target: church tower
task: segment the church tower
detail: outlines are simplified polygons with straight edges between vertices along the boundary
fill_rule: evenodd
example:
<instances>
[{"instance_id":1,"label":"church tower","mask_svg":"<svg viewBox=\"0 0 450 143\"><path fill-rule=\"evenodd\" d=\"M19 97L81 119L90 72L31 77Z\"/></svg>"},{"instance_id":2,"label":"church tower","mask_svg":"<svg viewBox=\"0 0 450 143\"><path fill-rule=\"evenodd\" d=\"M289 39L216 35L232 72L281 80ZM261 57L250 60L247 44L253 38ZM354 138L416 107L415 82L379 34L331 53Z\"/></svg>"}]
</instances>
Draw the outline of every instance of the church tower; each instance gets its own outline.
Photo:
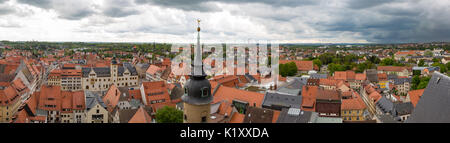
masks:
<instances>
[{"instance_id":1,"label":"church tower","mask_svg":"<svg viewBox=\"0 0 450 143\"><path fill-rule=\"evenodd\" d=\"M110 70L111 74L111 79L112 83L116 83L117 78L118 74L118 69L119 65L117 61L115 56L114 56L111 62Z\"/></svg>"},{"instance_id":2,"label":"church tower","mask_svg":"<svg viewBox=\"0 0 450 143\"><path fill-rule=\"evenodd\" d=\"M211 94L211 87L210 82L206 79L206 75L203 69L202 59L202 55L200 43L200 20L196 20L198 21L198 25L197 32L198 30L197 44L195 50L193 70L191 74L190 78L186 83L184 87L185 92L182 97L184 108L184 114L183 119L184 123L209 123L210 119L211 102L213 101L213 97Z\"/></svg>"}]
</instances>

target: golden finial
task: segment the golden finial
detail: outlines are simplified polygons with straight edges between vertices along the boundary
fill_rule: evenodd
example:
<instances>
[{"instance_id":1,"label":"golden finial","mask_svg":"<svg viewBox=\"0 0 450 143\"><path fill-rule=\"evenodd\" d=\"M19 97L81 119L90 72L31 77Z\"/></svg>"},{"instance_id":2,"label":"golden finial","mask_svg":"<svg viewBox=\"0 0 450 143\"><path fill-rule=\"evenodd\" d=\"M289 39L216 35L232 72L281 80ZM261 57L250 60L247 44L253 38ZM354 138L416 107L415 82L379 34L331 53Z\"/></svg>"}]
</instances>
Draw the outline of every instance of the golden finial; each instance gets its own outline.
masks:
<instances>
[{"instance_id":1,"label":"golden finial","mask_svg":"<svg viewBox=\"0 0 450 143\"><path fill-rule=\"evenodd\" d=\"M201 20L199 19L197 19L198 24L198 28L197 31L200 32L200 24Z\"/></svg>"}]
</instances>

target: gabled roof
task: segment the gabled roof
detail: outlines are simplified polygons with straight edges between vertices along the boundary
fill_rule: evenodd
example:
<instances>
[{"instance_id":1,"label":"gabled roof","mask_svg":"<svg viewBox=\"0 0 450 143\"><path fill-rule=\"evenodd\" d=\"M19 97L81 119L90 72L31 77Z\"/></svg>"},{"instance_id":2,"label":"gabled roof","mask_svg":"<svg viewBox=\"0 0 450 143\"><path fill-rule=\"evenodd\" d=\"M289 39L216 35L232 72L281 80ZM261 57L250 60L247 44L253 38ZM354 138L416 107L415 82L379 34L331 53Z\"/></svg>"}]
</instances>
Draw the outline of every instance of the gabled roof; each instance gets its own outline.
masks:
<instances>
[{"instance_id":1,"label":"gabled roof","mask_svg":"<svg viewBox=\"0 0 450 143\"><path fill-rule=\"evenodd\" d=\"M382 96L376 104L384 113L392 113L392 112L394 109L394 103L388 99L384 96Z\"/></svg>"},{"instance_id":2,"label":"gabled roof","mask_svg":"<svg viewBox=\"0 0 450 143\"><path fill-rule=\"evenodd\" d=\"M61 111L61 100L62 102L61 87L59 86L42 86L41 88L39 100L39 109L45 110L48 111Z\"/></svg>"},{"instance_id":3,"label":"gabled roof","mask_svg":"<svg viewBox=\"0 0 450 143\"><path fill-rule=\"evenodd\" d=\"M410 78L398 78L394 80L394 84L397 85L404 84L406 82L407 83L411 83L412 79Z\"/></svg>"},{"instance_id":4,"label":"gabled roof","mask_svg":"<svg viewBox=\"0 0 450 143\"><path fill-rule=\"evenodd\" d=\"M128 123L130 120L136 113L138 109L121 109L123 110L118 110L119 118L119 122L122 123Z\"/></svg>"},{"instance_id":5,"label":"gabled roof","mask_svg":"<svg viewBox=\"0 0 450 143\"><path fill-rule=\"evenodd\" d=\"M411 71L412 69L412 67L400 66L378 66L377 69L379 71L388 71L399 72L403 72L405 70Z\"/></svg>"},{"instance_id":6,"label":"gabled roof","mask_svg":"<svg viewBox=\"0 0 450 143\"><path fill-rule=\"evenodd\" d=\"M298 95L300 94L302 89L305 84L305 82L304 84L301 80L297 79L295 79L290 82L283 85L284 86L279 87L277 91L283 93L294 95Z\"/></svg>"},{"instance_id":7,"label":"gabled roof","mask_svg":"<svg viewBox=\"0 0 450 143\"><path fill-rule=\"evenodd\" d=\"M213 103L215 103L226 100L227 101L231 104L233 100L238 100L246 102L248 102L250 107L251 106L256 105L257 107L261 107L264 98L264 94L259 93L255 92L247 91L229 87L223 86L219 86L215 91Z\"/></svg>"},{"instance_id":8,"label":"gabled roof","mask_svg":"<svg viewBox=\"0 0 450 143\"><path fill-rule=\"evenodd\" d=\"M266 92L262 106L268 106L266 107L276 106L280 106L290 108L300 108L301 106L302 101L302 97L300 96L289 95L277 93Z\"/></svg>"},{"instance_id":9,"label":"gabled roof","mask_svg":"<svg viewBox=\"0 0 450 143\"><path fill-rule=\"evenodd\" d=\"M272 123L274 114L274 111L270 110L271 109L266 109L249 106L247 109L244 119L243 123Z\"/></svg>"},{"instance_id":10,"label":"gabled roof","mask_svg":"<svg viewBox=\"0 0 450 143\"><path fill-rule=\"evenodd\" d=\"M301 103L302 108L300 109L304 110L309 111L314 111L315 103L318 92L318 86L304 86L302 90L302 105Z\"/></svg>"},{"instance_id":11,"label":"gabled roof","mask_svg":"<svg viewBox=\"0 0 450 143\"><path fill-rule=\"evenodd\" d=\"M311 121L311 116L313 112L309 111L302 111L301 109L291 108L283 108L276 122L277 123L310 123Z\"/></svg>"},{"instance_id":12,"label":"gabled roof","mask_svg":"<svg viewBox=\"0 0 450 143\"><path fill-rule=\"evenodd\" d=\"M117 88L115 84L111 85L106 94L103 98L104 103L105 103L108 108L109 111L111 112L114 107L116 107L118 103L120 98L122 95L118 88Z\"/></svg>"},{"instance_id":13,"label":"gabled roof","mask_svg":"<svg viewBox=\"0 0 450 143\"><path fill-rule=\"evenodd\" d=\"M423 93L422 97L417 104L416 107L407 122L416 123L449 123L450 121L450 81L449 77L438 72L434 72L432 77L429 82L427 87Z\"/></svg>"},{"instance_id":14,"label":"gabled roof","mask_svg":"<svg viewBox=\"0 0 450 143\"><path fill-rule=\"evenodd\" d=\"M130 123L151 123L152 121L152 119L148 112L142 107L140 107L136 112L132 118L127 122Z\"/></svg>"},{"instance_id":15,"label":"gabled roof","mask_svg":"<svg viewBox=\"0 0 450 143\"><path fill-rule=\"evenodd\" d=\"M324 79L328 78L328 75L326 74L312 73L314 74L310 74L310 78L317 79Z\"/></svg>"},{"instance_id":16,"label":"gabled roof","mask_svg":"<svg viewBox=\"0 0 450 143\"><path fill-rule=\"evenodd\" d=\"M80 91L81 92L73 92L72 97L72 109L77 110L85 110L86 108L85 97L84 92Z\"/></svg>"},{"instance_id":17,"label":"gabled roof","mask_svg":"<svg viewBox=\"0 0 450 143\"><path fill-rule=\"evenodd\" d=\"M94 73L95 71L97 77L109 77L111 76L111 72L109 67L96 67L92 68L82 68L82 71L83 77L88 77L90 72L92 71L90 70L94 70Z\"/></svg>"},{"instance_id":18,"label":"gabled roof","mask_svg":"<svg viewBox=\"0 0 450 143\"><path fill-rule=\"evenodd\" d=\"M355 72L353 71L336 71L334 74L334 79L339 80L354 80L355 78Z\"/></svg>"},{"instance_id":19,"label":"gabled roof","mask_svg":"<svg viewBox=\"0 0 450 143\"><path fill-rule=\"evenodd\" d=\"M14 101L19 100L19 99L18 95L19 96L17 92L12 86L9 86L5 89L0 90L0 105L2 106L9 105L14 103Z\"/></svg>"},{"instance_id":20,"label":"gabled roof","mask_svg":"<svg viewBox=\"0 0 450 143\"><path fill-rule=\"evenodd\" d=\"M102 107L106 109L107 107L104 103L100 96L99 95L94 93L90 91L85 91L86 101L86 109L89 110L94 107L94 106L98 104L102 106Z\"/></svg>"},{"instance_id":21,"label":"gabled roof","mask_svg":"<svg viewBox=\"0 0 450 143\"><path fill-rule=\"evenodd\" d=\"M146 71L147 74L153 74L151 75L158 73L158 72L162 72L161 68L159 68L159 67L154 65L150 65L148 69Z\"/></svg>"},{"instance_id":22,"label":"gabled roof","mask_svg":"<svg viewBox=\"0 0 450 143\"><path fill-rule=\"evenodd\" d=\"M299 71L308 71L313 70L314 66L313 61L306 61L290 60L279 60L279 64L285 64L290 62L294 62L296 65Z\"/></svg>"},{"instance_id":23,"label":"gabled roof","mask_svg":"<svg viewBox=\"0 0 450 143\"><path fill-rule=\"evenodd\" d=\"M341 110L361 110L366 108L366 106L364 102L360 96L360 95L355 92L353 93L355 93L353 98L351 99L343 99L341 105Z\"/></svg>"},{"instance_id":24,"label":"gabled roof","mask_svg":"<svg viewBox=\"0 0 450 143\"><path fill-rule=\"evenodd\" d=\"M414 107L413 106L411 102L407 102L405 103L396 103L394 104L394 108L393 115L398 116L407 115L412 113Z\"/></svg>"},{"instance_id":25,"label":"gabled roof","mask_svg":"<svg viewBox=\"0 0 450 143\"><path fill-rule=\"evenodd\" d=\"M316 102L320 100L323 101L338 101L336 100L340 101L341 99L341 94L336 90L328 90L319 88L316 98Z\"/></svg>"},{"instance_id":26,"label":"gabled roof","mask_svg":"<svg viewBox=\"0 0 450 143\"><path fill-rule=\"evenodd\" d=\"M355 80L366 80L367 79L366 74L362 73L358 73L356 74L355 75Z\"/></svg>"},{"instance_id":27,"label":"gabled roof","mask_svg":"<svg viewBox=\"0 0 450 143\"><path fill-rule=\"evenodd\" d=\"M410 99L410 100L414 107L416 107L416 106L420 99L423 94L423 93L425 90L426 89L421 89L419 90L413 90L408 92Z\"/></svg>"}]
</instances>

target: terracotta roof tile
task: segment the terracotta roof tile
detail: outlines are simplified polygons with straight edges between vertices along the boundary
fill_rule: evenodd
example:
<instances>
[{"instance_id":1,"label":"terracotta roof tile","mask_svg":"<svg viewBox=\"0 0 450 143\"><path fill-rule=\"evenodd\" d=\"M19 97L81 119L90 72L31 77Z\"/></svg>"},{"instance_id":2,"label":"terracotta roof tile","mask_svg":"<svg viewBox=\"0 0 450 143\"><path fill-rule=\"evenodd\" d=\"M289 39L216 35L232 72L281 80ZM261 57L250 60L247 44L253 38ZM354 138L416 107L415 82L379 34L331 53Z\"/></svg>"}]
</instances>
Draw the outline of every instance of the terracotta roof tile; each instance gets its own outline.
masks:
<instances>
[{"instance_id":1,"label":"terracotta roof tile","mask_svg":"<svg viewBox=\"0 0 450 143\"><path fill-rule=\"evenodd\" d=\"M354 97L351 99L343 99L342 102L341 106L341 110L358 110L365 109L366 107L366 106L359 94L358 95L355 91Z\"/></svg>"},{"instance_id":2,"label":"terracotta roof tile","mask_svg":"<svg viewBox=\"0 0 450 143\"><path fill-rule=\"evenodd\" d=\"M16 102L13 101L21 100L20 99L19 94L17 92L12 86L7 86L9 87L4 88L6 89L0 90L0 105L2 106L9 105Z\"/></svg>"},{"instance_id":3,"label":"terracotta roof tile","mask_svg":"<svg viewBox=\"0 0 450 143\"><path fill-rule=\"evenodd\" d=\"M276 121L277 121L279 116L281 112L276 110L272 111L275 112L273 114L272 123L276 123Z\"/></svg>"},{"instance_id":4,"label":"terracotta roof tile","mask_svg":"<svg viewBox=\"0 0 450 143\"><path fill-rule=\"evenodd\" d=\"M422 89L418 90L413 90L408 92L410 99L410 100L414 107L416 107L417 103L419 102L420 98L423 94L423 93L425 90L426 89Z\"/></svg>"},{"instance_id":5,"label":"terracotta roof tile","mask_svg":"<svg viewBox=\"0 0 450 143\"><path fill-rule=\"evenodd\" d=\"M238 113L234 113L233 116L232 116L230 121L228 122L231 123L243 123L245 115L243 114Z\"/></svg>"},{"instance_id":6,"label":"terracotta roof tile","mask_svg":"<svg viewBox=\"0 0 450 143\"><path fill-rule=\"evenodd\" d=\"M109 111L112 112L112 111L117 105L119 101L120 97L122 94L116 86L116 85L112 84L114 85L111 85L106 94L103 98L103 100Z\"/></svg>"},{"instance_id":7,"label":"terracotta roof tile","mask_svg":"<svg viewBox=\"0 0 450 143\"><path fill-rule=\"evenodd\" d=\"M296 65L299 71L306 71L313 70L314 66L313 61L306 61L290 60L279 60L279 64L285 64L290 62L294 62Z\"/></svg>"},{"instance_id":8,"label":"terracotta roof tile","mask_svg":"<svg viewBox=\"0 0 450 143\"><path fill-rule=\"evenodd\" d=\"M154 106L152 105L163 104L170 102L171 102L170 97L170 96L168 93L168 87L164 81L157 81L155 82L144 82L142 83L144 90L144 94L146 95L142 95L140 96L145 96L147 104L147 106L149 105ZM156 103L151 105L151 101L160 100L164 100L162 99L166 100L162 103Z\"/></svg>"},{"instance_id":9,"label":"terracotta roof tile","mask_svg":"<svg viewBox=\"0 0 450 143\"><path fill-rule=\"evenodd\" d=\"M128 123L150 123L152 122L152 118L151 117L148 113L149 112L145 111L143 107L140 107L135 114L129 121Z\"/></svg>"},{"instance_id":10,"label":"terracotta roof tile","mask_svg":"<svg viewBox=\"0 0 450 143\"><path fill-rule=\"evenodd\" d=\"M226 101L230 103L232 103L233 100L237 100L244 101L249 103L249 106L253 106L255 103L257 107L261 107L263 99L264 99L264 94L255 92L247 91L229 87L224 86L220 86L215 93L213 103L221 102L222 101Z\"/></svg>"},{"instance_id":11,"label":"terracotta roof tile","mask_svg":"<svg viewBox=\"0 0 450 143\"><path fill-rule=\"evenodd\" d=\"M367 76L366 78L366 74L361 73L357 73L356 75L355 73L355 79L358 80L366 80Z\"/></svg>"},{"instance_id":12,"label":"terracotta roof tile","mask_svg":"<svg viewBox=\"0 0 450 143\"><path fill-rule=\"evenodd\" d=\"M39 100L39 104L38 104L40 109L50 111L61 111L61 88L60 86L42 86L41 88Z\"/></svg>"},{"instance_id":13,"label":"terracotta roof tile","mask_svg":"<svg viewBox=\"0 0 450 143\"><path fill-rule=\"evenodd\" d=\"M315 109L315 103L318 91L318 86L303 86L302 93L302 110L309 111L314 111Z\"/></svg>"},{"instance_id":14,"label":"terracotta roof tile","mask_svg":"<svg viewBox=\"0 0 450 143\"><path fill-rule=\"evenodd\" d=\"M151 66L147 69L146 73L153 75L159 72L162 72L161 68L157 66L153 65L149 65Z\"/></svg>"},{"instance_id":15,"label":"terracotta roof tile","mask_svg":"<svg viewBox=\"0 0 450 143\"><path fill-rule=\"evenodd\" d=\"M401 66L378 66L377 69L379 71L386 71L401 72L405 70L405 69L409 71L413 70L412 69L411 67Z\"/></svg>"}]
</instances>

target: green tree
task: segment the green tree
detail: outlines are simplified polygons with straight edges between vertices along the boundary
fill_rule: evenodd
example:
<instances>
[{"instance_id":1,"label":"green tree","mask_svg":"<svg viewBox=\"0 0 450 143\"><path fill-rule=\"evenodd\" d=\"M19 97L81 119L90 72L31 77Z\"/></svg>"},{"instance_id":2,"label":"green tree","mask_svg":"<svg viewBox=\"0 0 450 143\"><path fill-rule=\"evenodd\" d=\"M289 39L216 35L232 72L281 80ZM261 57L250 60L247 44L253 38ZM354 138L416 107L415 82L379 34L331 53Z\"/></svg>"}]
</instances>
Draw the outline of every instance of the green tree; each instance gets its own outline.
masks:
<instances>
[{"instance_id":1,"label":"green tree","mask_svg":"<svg viewBox=\"0 0 450 143\"><path fill-rule=\"evenodd\" d=\"M424 56L433 56L433 53L430 51L426 51L424 54Z\"/></svg>"},{"instance_id":2,"label":"green tree","mask_svg":"<svg viewBox=\"0 0 450 143\"><path fill-rule=\"evenodd\" d=\"M291 63L287 63L288 69L287 67L288 71L288 76L294 76L296 74L298 69L295 63L293 62L289 62Z\"/></svg>"},{"instance_id":3,"label":"green tree","mask_svg":"<svg viewBox=\"0 0 450 143\"><path fill-rule=\"evenodd\" d=\"M183 121L183 112L179 110L172 107L165 106L161 109L157 110L156 115L155 114L157 123L182 123Z\"/></svg>"},{"instance_id":4,"label":"green tree","mask_svg":"<svg viewBox=\"0 0 450 143\"><path fill-rule=\"evenodd\" d=\"M424 66L425 62L424 59L421 59L419 62L418 66L422 66L420 67Z\"/></svg>"},{"instance_id":5,"label":"green tree","mask_svg":"<svg viewBox=\"0 0 450 143\"><path fill-rule=\"evenodd\" d=\"M313 62L313 64L318 66L320 68L322 65L322 61L319 59L314 59Z\"/></svg>"}]
</instances>

